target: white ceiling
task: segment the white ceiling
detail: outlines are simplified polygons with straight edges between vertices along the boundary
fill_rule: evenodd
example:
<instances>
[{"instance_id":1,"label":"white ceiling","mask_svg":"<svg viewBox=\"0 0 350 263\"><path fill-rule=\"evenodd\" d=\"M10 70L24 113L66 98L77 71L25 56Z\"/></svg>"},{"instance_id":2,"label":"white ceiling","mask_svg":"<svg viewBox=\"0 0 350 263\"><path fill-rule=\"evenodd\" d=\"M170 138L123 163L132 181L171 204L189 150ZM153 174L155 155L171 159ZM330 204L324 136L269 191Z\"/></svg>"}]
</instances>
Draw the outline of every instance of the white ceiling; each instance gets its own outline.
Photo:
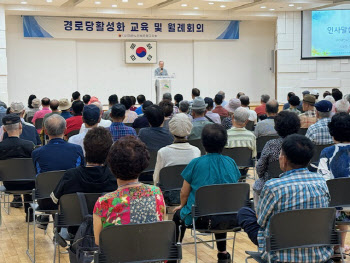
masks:
<instances>
[{"instance_id":1,"label":"white ceiling","mask_svg":"<svg viewBox=\"0 0 350 263\"><path fill-rule=\"evenodd\" d=\"M349 0L340 1L342 0L0 0L0 4L5 4L6 15L45 15L68 16L91 16L104 17L165 18L192 19L218 19L222 20L229 19L256 19L275 20L277 12L286 12L325 8L332 9L350 9Z\"/></svg>"}]
</instances>

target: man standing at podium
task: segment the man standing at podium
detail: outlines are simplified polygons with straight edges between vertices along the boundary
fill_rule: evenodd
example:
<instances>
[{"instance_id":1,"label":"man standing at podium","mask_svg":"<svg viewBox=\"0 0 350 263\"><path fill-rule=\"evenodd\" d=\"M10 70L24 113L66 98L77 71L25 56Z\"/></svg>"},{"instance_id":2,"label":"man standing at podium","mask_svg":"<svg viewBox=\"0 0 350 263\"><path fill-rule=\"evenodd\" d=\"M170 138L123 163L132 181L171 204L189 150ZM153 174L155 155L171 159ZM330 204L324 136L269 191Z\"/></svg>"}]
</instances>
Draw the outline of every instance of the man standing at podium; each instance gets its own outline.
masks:
<instances>
[{"instance_id":1,"label":"man standing at podium","mask_svg":"<svg viewBox=\"0 0 350 263\"><path fill-rule=\"evenodd\" d=\"M164 68L164 61L159 61L159 66L156 70L155 68L155 76L168 76L167 70L165 69Z\"/></svg>"}]
</instances>

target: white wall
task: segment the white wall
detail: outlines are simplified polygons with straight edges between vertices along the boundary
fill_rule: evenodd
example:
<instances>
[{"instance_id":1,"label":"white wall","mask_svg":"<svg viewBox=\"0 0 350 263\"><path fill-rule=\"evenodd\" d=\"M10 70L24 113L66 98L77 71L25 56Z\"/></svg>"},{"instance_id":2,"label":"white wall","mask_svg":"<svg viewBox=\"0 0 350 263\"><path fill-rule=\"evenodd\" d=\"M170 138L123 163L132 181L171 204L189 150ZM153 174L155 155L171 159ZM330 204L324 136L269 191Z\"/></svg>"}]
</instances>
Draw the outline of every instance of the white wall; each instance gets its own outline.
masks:
<instances>
[{"instance_id":1,"label":"white wall","mask_svg":"<svg viewBox=\"0 0 350 263\"><path fill-rule=\"evenodd\" d=\"M110 94L115 93L119 96L144 94L149 98L155 99L154 88L152 81L152 76L155 65L129 65L124 63L124 42L117 40L113 41L41 39L23 39L22 21L20 16L6 16L7 30L8 80L9 101L17 100L26 101L29 95L33 93L40 97L47 96L51 98L70 97L73 91L78 90L83 94L87 93L98 97L103 103L107 103L107 99ZM165 61L165 65L169 73L176 73L176 80L172 93L182 93L186 99L190 99L190 92L193 87L199 88L204 96L213 96L220 90L226 91L227 98L234 97L238 91L243 91L250 96L252 101L258 101L261 93L268 93L274 96L274 75L269 69L271 65L271 50L274 49L275 23L267 21L241 21L240 39L236 41L158 41L158 58Z\"/></svg>"},{"instance_id":2,"label":"white wall","mask_svg":"<svg viewBox=\"0 0 350 263\"><path fill-rule=\"evenodd\" d=\"M287 93L293 91L300 96L303 90L319 89L320 95L327 90L331 91L332 88L340 88L344 95L350 93L350 64L349 59L327 59L301 60L301 12L288 12L278 14L277 27L277 40L276 47L278 54L278 77L277 82L278 90L278 97L279 101L286 101Z\"/></svg>"}]
</instances>

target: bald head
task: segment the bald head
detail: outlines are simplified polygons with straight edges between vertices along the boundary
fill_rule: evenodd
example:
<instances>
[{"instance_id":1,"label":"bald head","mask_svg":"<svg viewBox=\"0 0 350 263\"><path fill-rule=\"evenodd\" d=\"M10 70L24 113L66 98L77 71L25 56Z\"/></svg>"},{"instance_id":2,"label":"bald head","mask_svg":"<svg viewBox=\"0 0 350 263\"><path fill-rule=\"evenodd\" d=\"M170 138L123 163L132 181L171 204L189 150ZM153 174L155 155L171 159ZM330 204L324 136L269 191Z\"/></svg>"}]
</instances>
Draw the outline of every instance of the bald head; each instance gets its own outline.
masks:
<instances>
[{"instance_id":1,"label":"bald head","mask_svg":"<svg viewBox=\"0 0 350 263\"><path fill-rule=\"evenodd\" d=\"M272 116L277 114L278 112L279 105L277 101L275 100L269 100L266 104L266 112L268 116Z\"/></svg>"},{"instance_id":2,"label":"bald head","mask_svg":"<svg viewBox=\"0 0 350 263\"><path fill-rule=\"evenodd\" d=\"M61 116L57 114L53 114L55 115L52 115L46 119L44 125L46 133L49 137L50 139L53 138L63 138L65 130L66 130L66 123L65 119Z\"/></svg>"},{"instance_id":3,"label":"bald head","mask_svg":"<svg viewBox=\"0 0 350 263\"><path fill-rule=\"evenodd\" d=\"M58 111L59 101L55 99L53 100L51 100L50 103L50 108L54 113L54 111Z\"/></svg>"}]
</instances>

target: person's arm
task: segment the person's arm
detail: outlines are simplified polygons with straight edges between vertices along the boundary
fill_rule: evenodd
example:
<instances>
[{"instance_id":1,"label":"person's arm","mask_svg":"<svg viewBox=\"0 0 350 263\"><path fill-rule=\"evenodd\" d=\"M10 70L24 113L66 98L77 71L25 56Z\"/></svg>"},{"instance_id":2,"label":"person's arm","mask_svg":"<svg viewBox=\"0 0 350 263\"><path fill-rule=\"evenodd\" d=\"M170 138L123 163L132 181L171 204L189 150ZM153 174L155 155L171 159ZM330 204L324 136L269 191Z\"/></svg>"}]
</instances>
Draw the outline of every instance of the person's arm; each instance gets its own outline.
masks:
<instances>
[{"instance_id":1,"label":"person's arm","mask_svg":"<svg viewBox=\"0 0 350 263\"><path fill-rule=\"evenodd\" d=\"M156 163L153 175L153 179L154 185L157 185L159 181L159 175L160 171L164 166L163 159L161 155L161 152L159 151L158 150Z\"/></svg>"},{"instance_id":2,"label":"person's arm","mask_svg":"<svg viewBox=\"0 0 350 263\"><path fill-rule=\"evenodd\" d=\"M258 175L259 178L263 177L267 171L271 153L272 150L270 146L272 144L269 142L267 142L262 151L261 156L257 163L256 167L256 171Z\"/></svg>"},{"instance_id":3,"label":"person's arm","mask_svg":"<svg viewBox=\"0 0 350 263\"><path fill-rule=\"evenodd\" d=\"M258 220L257 219L258 224L262 227L266 227L267 223L273 214L273 212L277 198L275 198L275 196L273 192L271 192L269 188L265 185L260 195L260 198L257 207L256 212Z\"/></svg>"},{"instance_id":4,"label":"person's arm","mask_svg":"<svg viewBox=\"0 0 350 263\"><path fill-rule=\"evenodd\" d=\"M184 180L182 188L180 194L180 198L181 202L180 206L176 207L173 211L174 212L183 208L186 204L191 191L191 185L185 180Z\"/></svg>"},{"instance_id":5,"label":"person's arm","mask_svg":"<svg viewBox=\"0 0 350 263\"><path fill-rule=\"evenodd\" d=\"M95 244L98 245L99 245L99 236L101 232L103 227L102 226L101 218L96 214L93 214L93 224L94 232Z\"/></svg>"}]
</instances>

